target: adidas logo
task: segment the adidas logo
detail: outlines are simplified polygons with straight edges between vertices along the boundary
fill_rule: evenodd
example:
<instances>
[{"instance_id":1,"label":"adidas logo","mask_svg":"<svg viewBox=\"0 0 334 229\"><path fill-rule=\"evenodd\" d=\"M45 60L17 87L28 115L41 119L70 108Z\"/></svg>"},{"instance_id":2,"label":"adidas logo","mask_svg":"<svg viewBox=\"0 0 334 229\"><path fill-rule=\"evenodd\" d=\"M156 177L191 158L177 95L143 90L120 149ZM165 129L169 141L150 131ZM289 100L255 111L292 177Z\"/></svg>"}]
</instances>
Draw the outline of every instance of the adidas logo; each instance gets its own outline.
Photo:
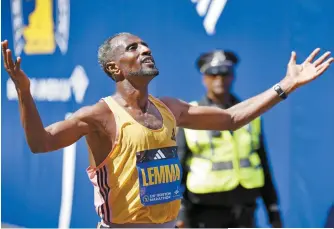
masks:
<instances>
[{"instance_id":1,"label":"adidas logo","mask_svg":"<svg viewBox=\"0 0 334 229\"><path fill-rule=\"evenodd\" d=\"M154 160L157 160L166 158L166 157L160 149L159 149L155 155Z\"/></svg>"},{"instance_id":2,"label":"adidas logo","mask_svg":"<svg viewBox=\"0 0 334 229\"><path fill-rule=\"evenodd\" d=\"M215 34L215 28L218 21L227 2L227 0L190 0L193 1L191 2L196 4L196 10L200 17L206 16L204 18L203 25L208 35L212 35Z\"/></svg>"}]
</instances>

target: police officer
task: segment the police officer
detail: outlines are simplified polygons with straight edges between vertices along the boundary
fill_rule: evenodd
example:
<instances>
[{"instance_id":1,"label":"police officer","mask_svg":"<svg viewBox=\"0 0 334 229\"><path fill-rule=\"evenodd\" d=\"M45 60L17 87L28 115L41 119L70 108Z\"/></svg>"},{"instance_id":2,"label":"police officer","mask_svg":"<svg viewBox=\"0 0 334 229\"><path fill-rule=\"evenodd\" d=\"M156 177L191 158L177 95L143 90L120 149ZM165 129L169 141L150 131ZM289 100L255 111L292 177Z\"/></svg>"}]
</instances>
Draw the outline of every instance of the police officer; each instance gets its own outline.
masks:
<instances>
[{"instance_id":1,"label":"police officer","mask_svg":"<svg viewBox=\"0 0 334 229\"><path fill-rule=\"evenodd\" d=\"M249 124L235 131L210 131L183 129L179 129L177 139L179 150L179 156L185 169L183 180L186 189L178 223L178 227L223 227L228 228L235 227L255 227L254 214L256 207L256 200L259 196L263 198L269 216L269 220L273 227L282 227L277 200L277 195L272 181L265 149L261 119L257 118ZM231 93L231 86L235 77L235 67L239 61L234 52L218 50L201 55L197 62L197 67L203 75L203 81L208 93L201 101L191 103L195 105L203 105L214 106L226 109L238 103L238 98Z\"/></svg>"}]
</instances>

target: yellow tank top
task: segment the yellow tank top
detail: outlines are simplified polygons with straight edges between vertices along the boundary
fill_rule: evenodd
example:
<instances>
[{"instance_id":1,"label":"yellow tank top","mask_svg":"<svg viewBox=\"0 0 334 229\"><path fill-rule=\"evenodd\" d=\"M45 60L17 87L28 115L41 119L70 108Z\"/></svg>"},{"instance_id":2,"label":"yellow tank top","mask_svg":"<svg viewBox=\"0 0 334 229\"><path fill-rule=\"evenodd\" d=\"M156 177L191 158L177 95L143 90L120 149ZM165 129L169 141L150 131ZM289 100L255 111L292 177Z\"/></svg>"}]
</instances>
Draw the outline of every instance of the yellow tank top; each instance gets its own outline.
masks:
<instances>
[{"instance_id":1,"label":"yellow tank top","mask_svg":"<svg viewBox=\"0 0 334 229\"><path fill-rule=\"evenodd\" d=\"M110 96L103 99L112 111L115 117L116 123L118 127L118 137L115 145L113 149L104 161L96 168L89 167L87 170L89 177L94 186L96 211L104 223L108 224L113 223L117 224L134 223L150 223L159 224L168 222L176 219L180 208L180 199L183 193L179 189L181 181L182 171L177 155L176 142L175 138L176 124L175 118L168 108L159 100L150 95L149 100L159 111L163 119L163 126L157 130L152 130L135 121L133 117Z\"/></svg>"}]
</instances>

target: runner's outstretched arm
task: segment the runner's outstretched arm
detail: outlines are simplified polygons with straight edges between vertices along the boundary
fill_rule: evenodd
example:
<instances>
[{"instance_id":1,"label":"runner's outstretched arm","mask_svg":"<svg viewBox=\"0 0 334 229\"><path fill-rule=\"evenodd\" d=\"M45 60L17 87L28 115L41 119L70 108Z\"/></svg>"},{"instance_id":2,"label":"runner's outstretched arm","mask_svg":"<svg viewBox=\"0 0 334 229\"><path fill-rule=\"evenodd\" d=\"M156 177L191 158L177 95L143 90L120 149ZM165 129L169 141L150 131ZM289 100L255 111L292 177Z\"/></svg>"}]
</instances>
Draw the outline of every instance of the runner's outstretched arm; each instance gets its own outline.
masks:
<instances>
[{"instance_id":1,"label":"runner's outstretched arm","mask_svg":"<svg viewBox=\"0 0 334 229\"><path fill-rule=\"evenodd\" d=\"M272 88L260 94L242 102L226 110L218 108L203 106L193 106L185 102L171 98L162 98L161 100L168 106L175 116L178 126L191 129L210 130L235 130L243 126L262 114L267 111L282 100L274 89ZM292 52L286 76L283 78L279 84L282 90L288 95L293 92L296 88L300 87L314 80L325 72L333 61L333 57L329 58L331 52L327 52L313 62L315 57L320 51L320 49L315 49L301 65L296 65L296 53Z\"/></svg>"},{"instance_id":2,"label":"runner's outstretched arm","mask_svg":"<svg viewBox=\"0 0 334 229\"><path fill-rule=\"evenodd\" d=\"M76 112L67 120L61 121L44 128L43 124L30 91L30 81L26 74L20 69L21 59L19 56L14 64L12 58L11 51L8 47L8 41L1 42L2 48L2 52L4 60L4 67L15 84L18 95L21 122L23 126L28 144L33 153L47 152L52 151L71 145L85 135L90 131L94 131L94 123L93 118L95 107L84 107Z\"/></svg>"}]
</instances>

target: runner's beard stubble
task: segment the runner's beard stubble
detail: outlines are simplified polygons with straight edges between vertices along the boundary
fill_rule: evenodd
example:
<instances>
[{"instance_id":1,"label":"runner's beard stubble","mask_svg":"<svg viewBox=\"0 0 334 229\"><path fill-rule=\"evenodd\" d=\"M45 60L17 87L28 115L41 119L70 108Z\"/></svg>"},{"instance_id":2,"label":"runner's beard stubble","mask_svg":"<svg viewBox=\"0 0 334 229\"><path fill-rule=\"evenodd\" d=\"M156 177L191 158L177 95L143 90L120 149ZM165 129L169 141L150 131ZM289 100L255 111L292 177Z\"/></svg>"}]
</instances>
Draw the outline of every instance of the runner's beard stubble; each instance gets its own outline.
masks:
<instances>
[{"instance_id":1,"label":"runner's beard stubble","mask_svg":"<svg viewBox=\"0 0 334 229\"><path fill-rule=\"evenodd\" d=\"M159 74L159 70L158 69L154 67L154 68L149 69L145 69L141 68L139 71L133 72L129 72L129 76L139 76L150 77L154 77L158 75Z\"/></svg>"}]
</instances>

